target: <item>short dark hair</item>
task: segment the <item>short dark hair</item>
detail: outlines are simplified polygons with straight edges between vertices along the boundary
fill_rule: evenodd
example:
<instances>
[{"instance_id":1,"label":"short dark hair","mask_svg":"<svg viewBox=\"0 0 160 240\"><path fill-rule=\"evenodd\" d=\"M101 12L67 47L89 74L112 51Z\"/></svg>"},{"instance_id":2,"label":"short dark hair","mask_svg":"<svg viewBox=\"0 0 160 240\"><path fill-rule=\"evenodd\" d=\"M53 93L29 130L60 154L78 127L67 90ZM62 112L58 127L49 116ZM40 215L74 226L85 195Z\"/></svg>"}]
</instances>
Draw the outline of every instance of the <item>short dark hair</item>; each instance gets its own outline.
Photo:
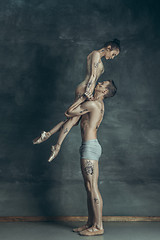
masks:
<instances>
[{"instance_id":1,"label":"short dark hair","mask_svg":"<svg viewBox=\"0 0 160 240\"><path fill-rule=\"evenodd\" d=\"M109 89L109 93L108 91L104 96L104 98L107 98L112 97L116 94L117 90L117 88L113 80L107 80L111 82L110 83L106 88L106 89Z\"/></svg>"},{"instance_id":2,"label":"short dark hair","mask_svg":"<svg viewBox=\"0 0 160 240\"><path fill-rule=\"evenodd\" d=\"M112 50L115 49L119 49L119 53L121 51L120 42L120 40L116 39L112 40L114 41L109 41L104 44L104 47L108 47L110 45Z\"/></svg>"}]
</instances>

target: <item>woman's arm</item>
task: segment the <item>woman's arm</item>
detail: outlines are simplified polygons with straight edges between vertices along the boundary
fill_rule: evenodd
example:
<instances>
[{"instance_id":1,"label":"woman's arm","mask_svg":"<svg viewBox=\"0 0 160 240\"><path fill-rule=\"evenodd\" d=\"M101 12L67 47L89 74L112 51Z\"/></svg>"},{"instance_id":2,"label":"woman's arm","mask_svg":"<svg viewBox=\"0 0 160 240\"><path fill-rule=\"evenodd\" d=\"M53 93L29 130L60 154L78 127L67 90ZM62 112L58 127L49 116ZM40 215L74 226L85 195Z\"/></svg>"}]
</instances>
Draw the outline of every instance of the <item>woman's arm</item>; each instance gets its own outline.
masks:
<instances>
[{"instance_id":1,"label":"woman's arm","mask_svg":"<svg viewBox=\"0 0 160 240\"><path fill-rule=\"evenodd\" d=\"M99 64L100 56L99 52L96 51L95 50L91 56L92 60L91 58L91 72L89 80L87 85L86 90L84 94L85 95L81 97L70 106L65 113L66 117L69 117L68 112L69 111L71 111L82 103L86 100L87 100L87 98L90 100L92 100L93 96L92 94L94 90L96 77L97 73L97 69Z\"/></svg>"},{"instance_id":2,"label":"woman's arm","mask_svg":"<svg viewBox=\"0 0 160 240\"><path fill-rule=\"evenodd\" d=\"M95 85L96 78L97 74L97 70L99 63L100 59L100 55L99 52L96 51L95 50L91 56L92 60L91 58L91 71L90 76L86 89L85 96L89 97L88 98L92 97L92 95Z\"/></svg>"}]
</instances>

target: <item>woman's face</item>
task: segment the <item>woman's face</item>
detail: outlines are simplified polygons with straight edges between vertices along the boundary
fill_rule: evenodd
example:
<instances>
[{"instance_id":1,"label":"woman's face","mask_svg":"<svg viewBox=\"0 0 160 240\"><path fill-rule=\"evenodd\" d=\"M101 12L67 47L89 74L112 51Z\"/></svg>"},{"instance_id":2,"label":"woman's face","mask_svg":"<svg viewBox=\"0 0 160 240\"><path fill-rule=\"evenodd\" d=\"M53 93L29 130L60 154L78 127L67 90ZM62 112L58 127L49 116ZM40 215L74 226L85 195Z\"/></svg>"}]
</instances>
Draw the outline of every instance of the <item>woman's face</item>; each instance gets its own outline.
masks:
<instances>
[{"instance_id":1,"label":"woman's face","mask_svg":"<svg viewBox=\"0 0 160 240\"><path fill-rule=\"evenodd\" d=\"M112 51L110 46L108 46L106 50L106 52L105 56L106 60L110 59L114 59L114 57L116 57L119 53L119 49L113 49Z\"/></svg>"}]
</instances>

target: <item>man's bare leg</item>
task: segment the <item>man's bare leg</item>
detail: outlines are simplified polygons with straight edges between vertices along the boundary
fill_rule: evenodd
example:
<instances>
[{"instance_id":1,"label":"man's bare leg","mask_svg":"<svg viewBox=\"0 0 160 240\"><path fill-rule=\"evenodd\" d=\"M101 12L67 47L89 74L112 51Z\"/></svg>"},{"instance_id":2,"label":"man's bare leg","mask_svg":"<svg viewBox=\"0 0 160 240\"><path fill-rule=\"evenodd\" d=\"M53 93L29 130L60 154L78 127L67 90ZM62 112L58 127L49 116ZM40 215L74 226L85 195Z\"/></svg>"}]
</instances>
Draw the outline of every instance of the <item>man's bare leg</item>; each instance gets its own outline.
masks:
<instances>
[{"instance_id":1,"label":"man's bare leg","mask_svg":"<svg viewBox=\"0 0 160 240\"><path fill-rule=\"evenodd\" d=\"M62 143L69 132L74 125L77 125L77 122L79 122L80 116L76 116L68 119L67 120L61 127L60 132L57 143L53 146L51 148L51 154L48 160L50 162L57 156L60 150L61 146Z\"/></svg>"},{"instance_id":2,"label":"man's bare leg","mask_svg":"<svg viewBox=\"0 0 160 240\"><path fill-rule=\"evenodd\" d=\"M103 231L102 215L102 211L103 203L101 195L98 188L98 179L99 171L98 162L97 160L93 160L81 159L81 166L82 174L84 179L84 183L86 188L89 204L91 207L92 205L92 209L93 213L88 216L88 221L91 221L92 225L91 227L87 228L85 229L87 230L83 230L79 233L82 235L96 235L103 234L104 230ZM88 207L88 212L90 213L91 208L89 209Z\"/></svg>"},{"instance_id":3,"label":"man's bare leg","mask_svg":"<svg viewBox=\"0 0 160 240\"><path fill-rule=\"evenodd\" d=\"M93 218L94 218L93 214L93 210L91 198L91 193L90 195L87 191L87 201L88 215L88 219L86 224L78 228L75 228L74 227L73 232L80 232L86 229L91 227L92 225L93 227Z\"/></svg>"}]
</instances>

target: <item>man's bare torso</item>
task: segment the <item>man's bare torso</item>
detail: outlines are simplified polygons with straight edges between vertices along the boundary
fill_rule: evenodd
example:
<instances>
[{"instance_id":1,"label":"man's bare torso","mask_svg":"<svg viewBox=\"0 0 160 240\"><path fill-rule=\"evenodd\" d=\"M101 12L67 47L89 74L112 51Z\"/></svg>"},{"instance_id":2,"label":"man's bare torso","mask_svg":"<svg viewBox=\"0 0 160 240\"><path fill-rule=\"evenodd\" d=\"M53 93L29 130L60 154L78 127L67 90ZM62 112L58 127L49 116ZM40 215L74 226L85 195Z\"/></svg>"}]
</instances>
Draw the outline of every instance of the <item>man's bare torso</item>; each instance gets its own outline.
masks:
<instances>
[{"instance_id":1,"label":"man's bare torso","mask_svg":"<svg viewBox=\"0 0 160 240\"><path fill-rule=\"evenodd\" d=\"M80 127L81 125L81 132L82 140L85 141L98 138L97 137L97 131L101 122L103 118L104 112L104 105L103 101L101 101L95 100L97 101L92 101L89 103L93 104L93 111L90 112L85 114L86 115L82 115L81 122Z\"/></svg>"}]
</instances>

